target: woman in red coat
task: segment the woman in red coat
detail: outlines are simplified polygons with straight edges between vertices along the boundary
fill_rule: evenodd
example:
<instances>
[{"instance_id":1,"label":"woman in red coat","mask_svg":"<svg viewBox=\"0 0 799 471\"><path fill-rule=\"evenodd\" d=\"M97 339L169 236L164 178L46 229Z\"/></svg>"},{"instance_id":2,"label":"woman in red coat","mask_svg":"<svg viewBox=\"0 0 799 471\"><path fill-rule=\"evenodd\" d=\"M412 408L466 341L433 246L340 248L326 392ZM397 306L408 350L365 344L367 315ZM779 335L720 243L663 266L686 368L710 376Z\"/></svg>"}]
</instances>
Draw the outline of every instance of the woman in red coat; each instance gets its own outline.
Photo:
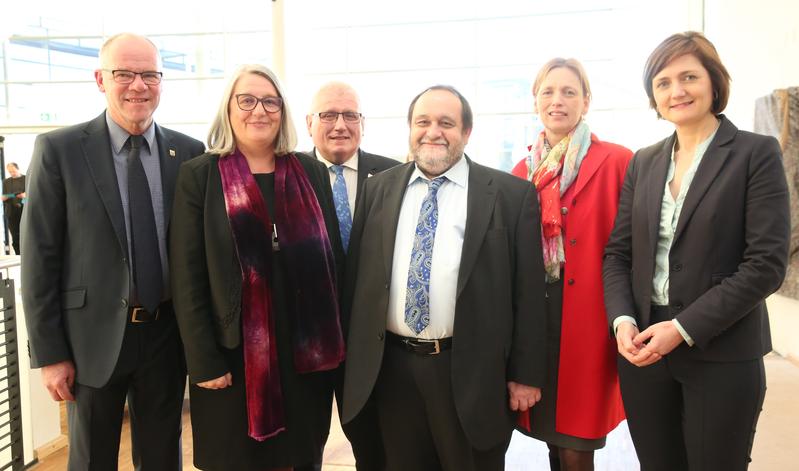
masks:
<instances>
[{"instance_id":1,"label":"woman in red coat","mask_svg":"<svg viewBox=\"0 0 799 471\"><path fill-rule=\"evenodd\" d=\"M538 191L542 226L542 237L547 284L548 344L548 375L541 400L528 415L520 417L521 431L547 443L550 451L551 470L593 470L593 451L604 447L607 434L624 419L616 368L616 346L608 331L602 291L602 264L603 250L613 226L624 176L632 152L622 146L600 141L590 131L584 117L589 107L591 95L587 77L581 64L574 59L555 58L546 63L538 73L533 88L536 110L544 127L534 144L528 147L529 155L514 167L512 173L533 183Z\"/></svg>"}]
</instances>

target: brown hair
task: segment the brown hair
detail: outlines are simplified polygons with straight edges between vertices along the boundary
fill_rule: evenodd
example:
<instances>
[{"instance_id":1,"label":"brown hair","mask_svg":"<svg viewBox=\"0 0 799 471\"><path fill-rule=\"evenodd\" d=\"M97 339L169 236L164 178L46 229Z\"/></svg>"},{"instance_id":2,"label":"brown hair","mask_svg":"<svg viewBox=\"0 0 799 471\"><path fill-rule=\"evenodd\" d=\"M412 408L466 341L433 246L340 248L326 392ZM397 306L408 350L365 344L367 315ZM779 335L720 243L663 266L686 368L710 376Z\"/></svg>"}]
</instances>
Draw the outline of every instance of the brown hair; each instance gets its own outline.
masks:
<instances>
[{"instance_id":1,"label":"brown hair","mask_svg":"<svg viewBox=\"0 0 799 471\"><path fill-rule=\"evenodd\" d=\"M691 54L698 59L709 74L713 91L713 99L711 110L712 114L719 114L725 109L729 98L731 77L723 64L714 45L701 33L693 31L689 31L682 33L678 33L669 37L656 47L647 60L644 70L643 81L645 90L649 99L651 108L657 111L653 88L653 78L673 60L687 54Z\"/></svg>"},{"instance_id":2,"label":"brown hair","mask_svg":"<svg viewBox=\"0 0 799 471\"><path fill-rule=\"evenodd\" d=\"M414 97L409 107L407 118L408 124L410 125L413 117L413 113L416 103L421 96L430 91L438 90L442 91L446 91L452 94L458 98L462 106L461 119L464 133L473 129L473 113L469 103L463 95L456 89L452 86L439 84L427 88Z\"/></svg>"},{"instance_id":3,"label":"brown hair","mask_svg":"<svg viewBox=\"0 0 799 471\"><path fill-rule=\"evenodd\" d=\"M578 78L582 88L583 95L590 100L591 92L587 75L583 67L580 62L573 58L566 59L557 57L550 60L541 67L535 79L532 90L534 97L536 94L541 84L549 73L554 69L559 68L569 68Z\"/></svg>"}]
</instances>

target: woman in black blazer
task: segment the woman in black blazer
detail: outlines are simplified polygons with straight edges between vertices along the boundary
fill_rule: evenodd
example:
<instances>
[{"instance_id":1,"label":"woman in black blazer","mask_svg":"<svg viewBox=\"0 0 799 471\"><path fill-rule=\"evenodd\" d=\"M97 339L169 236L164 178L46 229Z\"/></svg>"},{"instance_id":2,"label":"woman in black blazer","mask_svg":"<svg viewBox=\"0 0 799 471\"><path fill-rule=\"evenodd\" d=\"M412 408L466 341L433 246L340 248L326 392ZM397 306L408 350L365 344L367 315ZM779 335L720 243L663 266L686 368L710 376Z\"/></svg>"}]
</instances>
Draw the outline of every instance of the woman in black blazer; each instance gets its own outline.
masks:
<instances>
[{"instance_id":1,"label":"woman in black blazer","mask_svg":"<svg viewBox=\"0 0 799 471\"><path fill-rule=\"evenodd\" d=\"M730 78L713 45L701 33L689 32L670 36L652 52L645 67L644 87L658 116L676 125L673 136L637 152L628 168L614 229L606 248L603 270L607 314L617 339L621 388L631 434L643 470L746 470L755 430L766 389L763 355L772 350L765 299L779 287L785 275L789 243L789 200L779 145L775 139L738 130L722 113L728 100Z\"/></svg>"},{"instance_id":2,"label":"woman in black blazer","mask_svg":"<svg viewBox=\"0 0 799 471\"><path fill-rule=\"evenodd\" d=\"M329 427L334 370L343 359L344 347L340 326L336 288L337 261L343 256L326 166L313 159L293 152L297 137L282 89L273 72L259 64L240 67L228 85L209 134L209 152L182 165L177 181L170 240L173 300L188 365L195 466L204 470L255 470L283 469L317 462Z\"/></svg>"}]
</instances>

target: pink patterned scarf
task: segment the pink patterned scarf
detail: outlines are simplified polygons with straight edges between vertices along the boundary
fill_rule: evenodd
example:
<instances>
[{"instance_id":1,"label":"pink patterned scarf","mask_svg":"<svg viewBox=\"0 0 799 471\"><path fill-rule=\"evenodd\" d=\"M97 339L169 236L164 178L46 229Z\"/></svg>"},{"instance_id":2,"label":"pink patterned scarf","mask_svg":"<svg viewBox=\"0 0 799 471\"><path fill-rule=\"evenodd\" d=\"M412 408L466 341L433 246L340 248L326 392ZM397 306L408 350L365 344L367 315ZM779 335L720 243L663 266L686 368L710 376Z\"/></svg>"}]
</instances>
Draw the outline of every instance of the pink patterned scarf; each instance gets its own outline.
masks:
<instances>
[{"instance_id":1,"label":"pink patterned scarf","mask_svg":"<svg viewBox=\"0 0 799 471\"><path fill-rule=\"evenodd\" d=\"M299 160L292 153L275 159L275 205L274 223L280 234L279 247L286 261L286 292L278 294L286 297L286 306L292 319L294 368L298 374L335 369L344 360L344 343L340 325L335 280L335 263L324 220L316 195ZM272 223L262 194L244 156L237 149L231 154L218 160L227 213L242 274L242 294L241 303L247 410L248 414L248 435L261 442L285 430L285 418L276 344L271 285L272 269Z\"/></svg>"},{"instance_id":2,"label":"pink patterned scarf","mask_svg":"<svg viewBox=\"0 0 799 471\"><path fill-rule=\"evenodd\" d=\"M519 175L516 168L513 173L532 182L535 186L538 193L541 217L543 258L548 282L559 280L561 266L565 261L562 233L561 197L576 179L580 165L591 144L591 134L586 122L582 119L570 133L550 149L546 147L545 131L541 131L536 144L528 147L529 154L526 159L526 175Z\"/></svg>"}]
</instances>

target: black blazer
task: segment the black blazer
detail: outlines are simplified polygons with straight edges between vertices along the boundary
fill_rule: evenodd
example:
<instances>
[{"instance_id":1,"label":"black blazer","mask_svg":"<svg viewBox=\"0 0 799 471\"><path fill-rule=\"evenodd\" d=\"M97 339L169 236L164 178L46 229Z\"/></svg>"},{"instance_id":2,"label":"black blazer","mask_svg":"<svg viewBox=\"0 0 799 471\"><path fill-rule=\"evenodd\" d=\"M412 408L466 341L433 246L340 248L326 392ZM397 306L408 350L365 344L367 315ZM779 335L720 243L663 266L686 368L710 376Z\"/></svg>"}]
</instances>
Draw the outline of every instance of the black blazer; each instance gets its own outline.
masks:
<instances>
[{"instance_id":1,"label":"black blazer","mask_svg":"<svg viewBox=\"0 0 799 471\"><path fill-rule=\"evenodd\" d=\"M509 410L507 380L539 387L544 384L546 346L544 305L544 278L537 199L534 187L522 179L469 161L469 180L466 223L457 288L452 355L451 379L456 410L467 436L476 448L487 449L509 437L516 416ZM395 239L402 199L415 164L409 163L383 172L365 181L361 203L357 208L348 260L343 309L351 311L345 377L343 422L349 422L360 412L371 395L382 364Z\"/></svg>"},{"instance_id":2,"label":"black blazer","mask_svg":"<svg viewBox=\"0 0 799 471\"><path fill-rule=\"evenodd\" d=\"M106 119L105 112L88 122L43 134L37 137L28 174L28 199L22 221L22 292L29 337L31 366L35 368L70 359L75 363L78 383L94 387L103 386L109 378L117 361L127 321L128 301L131 283L125 220L115 171ZM156 136L160 157L165 222L169 221L174 193L174 183L181 163L203 152L205 147L200 141L156 125Z\"/></svg>"},{"instance_id":3,"label":"black blazer","mask_svg":"<svg viewBox=\"0 0 799 471\"><path fill-rule=\"evenodd\" d=\"M234 348L240 344L241 272L228 220L218 165L219 154L206 153L182 166L178 175L170 240L172 293L175 310L185 350L190 382L196 383L218 378L230 370L218 347ZM341 244L326 166L298 152L297 157L302 165L316 194L324 217L339 273L343 270Z\"/></svg>"},{"instance_id":4,"label":"black blazer","mask_svg":"<svg viewBox=\"0 0 799 471\"><path fill-rule=\"evenodd\" d=\"M694 358L715 361L737 361L757 358L772 350L765 298L779 287L785 275L790 237L789 200L778 142L773 138L739 130L721 114L719 128L700 164L685 199L670 252L669 303L678 320L696 343L689 351ZM638 151L629 165L622 192L618 215L605 254L603 269L605 300L609 323L622 314L635 317L641 331L649 326L653 276L661 206L671 154L676 134L658 143Z\"/></svg>"}]
</instances>

